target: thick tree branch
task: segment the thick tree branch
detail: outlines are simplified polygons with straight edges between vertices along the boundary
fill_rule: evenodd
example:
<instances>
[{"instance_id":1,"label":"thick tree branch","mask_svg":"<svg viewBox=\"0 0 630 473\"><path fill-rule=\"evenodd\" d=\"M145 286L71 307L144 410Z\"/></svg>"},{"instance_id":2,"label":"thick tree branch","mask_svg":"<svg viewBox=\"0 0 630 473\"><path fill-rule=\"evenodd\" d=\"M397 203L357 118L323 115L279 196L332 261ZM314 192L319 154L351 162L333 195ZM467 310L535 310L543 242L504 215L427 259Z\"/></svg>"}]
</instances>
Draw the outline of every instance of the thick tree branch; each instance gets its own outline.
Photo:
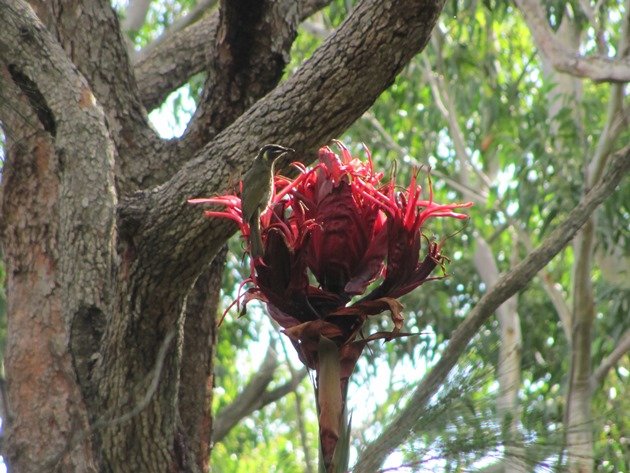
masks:
<instances>
[{"instance_id":1,"label":"thick tree branch","mask_svg":"<svg viewBox=\"0 0 630 473\"><path fill-rule=\"evenodd\" d=\"M34 419L25 418L11 425L11 458L18 459L20 450L32 452L28 446L39 433L35 430L37 416L51 414L40 411L50 404L61 413L52 424L39 422L51 440L45 451L56 451L56 456L34 455L21 461L28 471L53 471L34 464L62 455L62 469L74 471L76 451L90 452L92 437L66 450L72 432L85 426L88 420L81 393L83 379L73 356L76 345L71 339L71 326L77 321L90 319L94 325L111 310L111 302L106 295L110 293L114 253L116 197L114 189L114 146L111 140L104 112L92 93L91 88L56 40L25 2L18 0L0 2L0 63L5 65L13 82L30 101L30 105L42 126L10 152L20 158L20 163L2 177L10 195L4 195L3 212L8 211L10 234L3 243L10 249L9 267L20 268L12 273L11 324L14 329L26 328L25 336L12 341L7 359L11 372L11 406L20 414L33 412ZM16 123L0 108L1 121ZM29 223L19 228L19 220L27 214ZM32 366L37 366L37 379L33 380ZM19 212L15 211L16 202L23 205ZM37 283L30 283L29 278L34 276ZM84 465L84 472L93 469Z\"/></svg>"},{"instance_id":2,"label":"thick tree branch","mask_svg":"<svg viewBox=\"0 0 630 473\"><path fill-rule=\"evenodd\" d=\"M136 178L146 187L161 183L168 179L204 145L239 116L253 103L275 87L289 58L290 47L295 36L298 22L331 0L304 1L285 0L277 2L256 2L257 8L250 8L246 0L239 2L227 2L228 8L221 8L221 25L206 25L215 29L211 31L212 42L206 46L203 63L208 73L201 101L184 137L170 142L162 153L149 153L144 161L144 175ZM196 24L207 23L205 18L186 29L197 34ZM251 11L250 15L243 15L242 11ZM207 19L215 18L219 15L208 15ZM219 37L215 37L218 27Z\"/></svg>"},{"instance_id":3,"label":"thick tree branch","mask_svg":"<svg viewBox=\"0 0 630 473\"><path fill-rule=\"evenodd\" d=\"M47 471L61 471L60 463L64 454L87 439L94 436L100 429L110 429L117 425L129 423L133 419L138 417L150 405L158 390L158 386L165 381L162 377L164 371L165 361L168 357L170 351L170 346L176 336L176 332L173 328L160 343L156 358L152 369L140 386L136 386L136 392L132 399L129 400L132 407L120 415L113 417L109 417L107 412L100 418L92 421L89 429L81 431L72 431L72 436L66 446L66 451L60 453L55 460L48 465Z\"/></svg>"},{"instance_id":4,"label":"thick tree branch","mask_svg":"<svg viewBox=\"0 0 630 473\"><path fill-rule=\"evenodd\" d=\"M148 123L146 112L139 98L139 94L116 13L113 9L109 0L102 0L86 3L80 0L55 0L50 2L58 40L70 59L90 84L91 91L105 111L109 128L118 154L116 161L117 170L117 184L123 193L135 190L142 184L135 178L146 165L141 156L158 154L162 147L162 142Z\"/></svg>"},{"instance_id":5,"label":"thick tree branch","mask_svg":"<svg viewBox=\"0 0 630 473\"><path fill-rule=\"evenodd\" d=\"M345 129L364 112L391 82L402 68L427 42L443 3L430 0L382 1L363 1L341 26L291 78L253 106L203 150L165 185L150 192L137 194L119 209L123 225L137 251L133 266L143 274L179 274L177 281L169 281L169 290L178 295L195 277L233 230L233 226L220 219L204 222L198 209L187 204L185 199L224 191L234 176L243 172L263 143L278 142L297 149L297 156L306 162L314 157L314 150Z\"/></svg>"},{"instance_id":6,"label":"thick tree branch","mask_svg":"<svg viewBox=\"0 0 630 473\"><path fill-rule=\"evenodd\" d=\"M413 426L421 416L430 398L442 384L470 341L484 323L500 305L526 286L531 279L556 255L564 248L599 205L614 192L624 176L630 171L630 147L626 147L615 154L605 175L570 213L564 221L544 240L542 244L513 269L500 277L496 285L488 291L454 332L441 358L417 387L407 405L375 441L368 445L360 457L353 471L357 473L365 473L377 471L387 456L406 439Z\"/></svg>"},{"instance_id":7,"label":"thick tree branch","mask_svg":"<svg viewBox=\"0 0 630 473\"><path fill-rule=\"evenodd\" d=\"M79 292L71 297L67 293L65 300L84 303L86 307L98 307L103 311L105 301L98 301L82 290L91 284L99 288L108 283L102 278L111 271L113 220L101 218L95 215L112 215L115 207L113 164L114 151L105 122L105 117L85 79L79 74L64 52L39 21L29 6L20 0L12 0L0 4L0 21L3 25L0 35L0 59L7 66L15 83L31 98L41 101L37 104L31 102L32 106L39 108L38 115L44 127L54 138L55 148L63 164L60 180L61 192L59 207L61 226L59 238L63 283L66 290ZM87 240L100 248L100 264L88 263L81 257ZM67 307L66 320L70 320L79 307ZM85 283L77 286L73 277L81 273ZM91 186L84 186L85 181L93 182ZM82 227L80 239L76 229Z\"/></svg>"},{"instance_id":8,"label":"thick tree branch","mask_svg":"<svg viewBox=\"0 0 630 473\"><path fill-rule=\"evenodd\" d=\"M184 29L166 37L160 44L138 60L135 64L135 72L138 84L140 97L146 109L150 111L160 105L171 92L185 84L187 80L195 74L203 71L207 52L214 40L218 23L218 12L206 16Z\"/></svg>"},{"instance_id":9,"label":"thick tree branch","mask_svg":"<svg viewBox=\"0 0 630 473\"><path fill-rule=\"evenodd\" d=\"M210 434L212 430L212 422L211 411L213 391L215 353L218 330L216 316L218 309L222 277L228 248L224 246L207 269L199 276L187 298L184 326L178 408L181 421L180 430L186 434L183 444L188 451L188 456L193 458L200 471L207 472L210 453Z\"/></svg>"},{"instance_id":10,"label":"thick tree branch","mask_svg":"<svg viewBox=\"0 0 630 473\"><path fill-rule=\"evenodd\" d=\"M577 77L588 78L595 81L618 82L630 82L630 60L626 57L610 58L598 56L585 57L576 52L565 49L556 38L550 27L545 10L539 0L514 0L521 11L537 46L558 71L570 74Z\"/></svg>"},{"instance_id":11,"label":"thick tree branch","mask_svg":"<svg viewBox=\"0 0 630 473\"><path fill-rule=\"evenodd\" d=\"M177 149L177 154L187 160L220 131L230 124L257 100L276 86L289 59L290 48L296 36L299 22L313 11L304 9L305 3L288 0L265 2L246 0L224 0L219 11L220 18L214 47L209 56L208 75L198 107ZM316 6L315 2L309 2L310 6Z\"/></svg>"},{"instance_id":12,"label":"thick tree branch","mask_svg":"<svg viewBox=\"0 0 630 473\"><path fill-rule=\"evenodd\" d=\"M591 390L595 390L603 382L609 371L621 358L623 356L630 351L630 330L626 330L619 339L617 344L611 353L603 359L599 366L593 371L590 382Z\"/></svg>"},{"instance_id":13,"label":"thick tree branch","mask_svg":"<svg viewBox=\"0 0 630 473\"><path fill-rule=\"evenodd\" d=\"M239 5L246 10L242 3L231 5L225 15L225 30L220 28L217 43L224 49L221 57L227 67L216 69L215 93L224 113L219 116L212 129L202 130L195 140L185 143L191 146L187 150L175 143L171 153L151 154L148 149L142 154L144 174L134 176L139 183L161 182L176 165L203 145L208 138L234 120L250 103L275 85L284 64L274 60L275 56L287 57L295 27L294 3L284 0L280 2L256 3L245 16L249 21L242 22L231 8ZM154 341L163 338L166 327L180 326L186 322L182 309L191 285L210 260L198 261L197 274L188 273L192 278L187 280L167 271L147 272L148 267L137 265L140 247L124 235L119 246L121 253L121 273L119 294L133 294L129 300L119 300L121 317L110 319L105 331L104 343L101 348L102 362L97 368L96 378L102 392L122 382L133 385L139 383L155 350ZM162 383L153 401L154 408L145 410L133 425L116 426L103 432L103 444L115 469L132 471L137 466L126 456L131 446L120 444L118 438L136 438L134 430L138 424L161 432L152 439L159 454L154 455L152 469L165 469L164 458L171 458L176 465L184 465L189 460L179 452L186 448L176 441L176 455L169 454L173 440L182 431L177 424L179 415L172 409L163 406L175 406L177 394L176 381L182 374L180 352L165 364L165 379L171 380L174 384ZM106 408L116 412L123 411L128 394L124 389L109 393L105 400ZM138 342L130 347L128 343L129 332L137 334ZM124 361L118 355L123 345L127 355ZM211 154L210 161L218 161L218 157ZM171 247L178 240L168 238ZM148 259L161 258L157 253ZM149 461L139 457L136 462ZM171 188L168 183L161 188ZM257 67L262 60L263 67Z\"/></svg>"},{"instance_id":14,"label":"thick tree branch","mask_svg":"<svg viewBox=\"0 0 630 473\"><path fill-rule=\"evenodd\" d=\"M104 408L123 413L126 393L120 390L112 393L110 387L137 382L148 369L147 361L155 352L155 341L162 338L166 329L181 324L184 298L192 284L233 230L233 226L219 219L209 221L204 219L199 209L186 204L188 198L224 191L245 169L263 143L278 142L296 148L304 161L312 159L316 148L344 130L363 113L392 81L405 64L426 44L443 3L427 0L384 1L368 0L361 3L342 25L293 76L254 105L205 147L171 179L157 188L135 194L120 207L119 220L122 286L119 293L130 295L120 301L123 307L120 318L105 331L101 363L96 374L101 392L108 392ZM155 468L166 468L163 459L172 443L171 428L175 414L158 406L171 405L176 395L170 383L164 383L155 397L155 408L144 411L133 426L122 426L103 433L103 445L114 465L122 471L133 470L135 461L128 456L129 446L116 441L122 437L134 438L134 428L156 429L165 426L153 442L160 453L151 457ZM165 367L165 379L176 380L178 376L177 358ZM127 353L125 361L117 356L123 346ZM138 344L129 346L129 336L138 339Z\"/></svg>"},{"instance_id":15,"label":"thick tree branch","mask_svg":"<svg viewBox=\"0 0 630 473\"><path fill-rule=\"evenodd\" d=\"M132 53L132 61L135 65L148 57L153 50L165 41L169 41L175 34L179 32L200 20L208 10L217 4L218 0L200 0L189 12L173 21L173 22L162 34L139 51Z\"/></svg>"},{"instance_id":16,"label":"thick tree branch","mask_svg":"<svg viewBox=\"0 0 630 473\"><path fill-rule=\"evenodd\" d=\"M185 84L193 75L204 71L207 65L207 53L212 50L215 40L219 17L218 11L207 15L183 29L166 35L155 47L151 47L146 55L142 54L135 64L135 71L142 101L148 111L155 108L165 100L169 93ZM300 22L328 4L331 0L302 0L297 3Z\"/></svg>"},{"instance_id":17,"label":"thick tree branch","mask_svg":"<svg viewBox=\"0 0 630 473\"><path fill-rule=\"evenodd\" d=\"M219 12L219 21L214 47L209 55L208 75L198 107L177 150L177 154L188 159L219 132L231 123L259 98L276 86L289 59L289 51L297 32L299 20L294 0L285 0L273 2L265 2L246 0L223 0Z\"/></svg>"}]
</instances>

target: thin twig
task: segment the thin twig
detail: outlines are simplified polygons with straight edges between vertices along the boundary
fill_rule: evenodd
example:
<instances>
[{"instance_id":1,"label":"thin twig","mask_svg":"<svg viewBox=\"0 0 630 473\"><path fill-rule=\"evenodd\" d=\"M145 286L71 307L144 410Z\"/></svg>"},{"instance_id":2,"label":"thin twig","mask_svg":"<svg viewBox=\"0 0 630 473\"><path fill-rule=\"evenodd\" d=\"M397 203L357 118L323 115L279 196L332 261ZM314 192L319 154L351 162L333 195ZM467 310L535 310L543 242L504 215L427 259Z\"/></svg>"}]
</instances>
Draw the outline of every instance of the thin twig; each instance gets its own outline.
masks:
<instances>
[{"instance_id":1,"label":"thin twig","mask_svg":"<svg viewBox=\"0 0 630 473\"><path fill-rule=\"evenodd\" d=\"M408 149L398 144L393 138L385 129L378 119L370 112L366 112L361 118L369 123L381 136L385 142L386 147L402 156L407 157L413 165L421 168L426 166L411 155ZM464 195L470 195L475 202L485 202L487 199L487 195L481 194L476 190L471 187L462 184L458 181L439 171L431 169L431 174L446 182Z\"/></svg>"},{"instance_id":2,"label":"thin twig","mask_svg":"<svg viewBox=\"0 0 630 473\"><path fill-rule=\"evenodd\" d=\"M239 421L255 412L287 395L306 375L306 369L297 372L296 377L276 388L271 390L266 389L273 380L278 364L277 354L273 345L269 345L265 358L256 372L232 403L224 408L216 415L213 426L212 439L214 443L221 441Z\"/></svg>"},{"instance_id":3,"label":"thin twig","mask_svg":"<svg viewBox=\"0 0 630 473\"><path fill-rule=\"evenodd\" d=\"M611 353L606 357L602 361L592 374L590 380L591 390L594 390L602 383L609 371L621 358L623 356L630 351L630 330L626 330L620 338L617 344Z\"/></svg>"},{"instance_id":4,"label":"thin twig","mask_svg":"<svg viewBox=\"0 0 630 473\"><path fill-rule=\"evenodd\" d=\"M514 268L500 277L498 281L480 300L454 332L440 359L417 387L407 405L386 428L376 440L367 446L361 455L353 472L358 473L370 473L376 471L391 452L407 438L414 425L421 416L427 403L442 384L474 336L485 322L501 304L526 286L533 277L555 256L563 249L601 203L612 194L622 179L630 170L630 145L615 154L605 175L569 214L565 220L544 240L542 244Z\"/></svg>"},{"instance_id":5,"label":"thin twig","mask_svg":"<svg viewBox=\"0 0 630 473\"><path fill-rule=\"evenodd\" d=\"M65 449L52 459L50 464L57 465L61 462L65 454L69 452L77 445L81 443L97 431L104 428L121 424L130 420L141 413L150 403L157 390L168 349L176 334L176 330L172 329L166 335L157 354L155 363L153 368L147 377L151 381L141 400L129 411L117 417L108 418L106 414L102 416L93 423L88 428L76 432L67 444ZM57 471L57 467L56 469L50 471Z\"/></svg>"},{"instance_id":6,"label":"thin twig","mask_svg":"<svg viewBox=\"0 0 630 473\"><path fill-rule=\"evenodd\" d=\"M425 75L427 78L433 94L434 100L448 125L458 159L464 173L467 165L479 177L485 188L491 187L491 181L489 177L474 165L470 155L466 149L465 138L457 119L455 106L442 75L439 73L434 73L428 60L425 54L422 56ZM441 55L441 51L439 49L436 54Z\"/></svg>"}]
</instances>

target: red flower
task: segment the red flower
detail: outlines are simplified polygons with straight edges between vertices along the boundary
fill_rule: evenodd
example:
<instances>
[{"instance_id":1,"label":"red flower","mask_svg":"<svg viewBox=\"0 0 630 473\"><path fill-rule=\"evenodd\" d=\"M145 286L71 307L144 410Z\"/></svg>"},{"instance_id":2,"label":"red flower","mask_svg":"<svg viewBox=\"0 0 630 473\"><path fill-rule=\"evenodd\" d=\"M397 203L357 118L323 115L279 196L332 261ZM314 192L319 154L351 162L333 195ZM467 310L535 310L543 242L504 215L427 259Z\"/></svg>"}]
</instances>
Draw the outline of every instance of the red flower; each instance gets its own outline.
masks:
<instances>
[{"instance_id":1,"label":"red flower","mask_svg":"<svg viewBox=\"0 0 630 473\"><path fill-rule=\"evenodd\" d=\"M421 199L421 187L417 185L415 174L406 190L399 190L393 181L382 183L383 174L375 172L369 152L367 163L354 158L340 143L341 155L336 155L328 146L319 150L319 164L309 169L295 163L301 173L295 180L280 176L275 177L275 193L270 206L261 216L261 232L264 248L263 256L253 261L250 281L254 285L247 292L244 300L258 299L266 303L270 314L285 330L306 366L317 369L317 347L320 335L333 340L339 348L342 361L342 377L347 379L367 341L382 338L389 339L399 335L402 324L401 305L396 299L427 281L434 268L444 263L439 244L427 241L424 259L420 260L423 224L430 217L449 217L465 219L465 215L454 212L455 208L468 207L473 203L440 205L434 202L430 185L428 201ZM192 199L190 203L218 203L226 206L225 211L206 211L205 216L230 218L236 222L245 238L249 235L249 224L241 219L240 197L227 195L208 199ZM357 335L368 316L386 311L390 311L394 325L393 331L358 339ZM365 295L367 288L377 280L381 282Z\"/></svg>"}]
</instances>

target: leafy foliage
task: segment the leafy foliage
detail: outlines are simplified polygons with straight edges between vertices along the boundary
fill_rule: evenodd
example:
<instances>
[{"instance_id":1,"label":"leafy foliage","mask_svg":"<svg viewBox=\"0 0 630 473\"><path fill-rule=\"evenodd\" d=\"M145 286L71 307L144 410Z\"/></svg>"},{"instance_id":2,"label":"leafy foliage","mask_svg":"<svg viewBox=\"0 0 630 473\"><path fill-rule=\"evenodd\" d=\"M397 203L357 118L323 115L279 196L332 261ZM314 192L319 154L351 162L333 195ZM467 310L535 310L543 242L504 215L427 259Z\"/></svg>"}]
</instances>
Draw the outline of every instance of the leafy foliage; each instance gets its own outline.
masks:
<instances>
[{"instance_id":1,"label":"leafy foliage","mask_svg":"<svg viewBox=\"0 0 630 473\"><path fill-rule=\"evenodd\" d=\"M451 181L459 179L462 163L458 157L452 131L431 88L428 74L439 74L450 97L449 110L459 126L472 165L489 177L489 186L475 173L466 185L473 192L487 186L485 197L470 213L472 219L463 229L460 222L446 222L447 228L428 229L427 234L454 234L443 245L451 261L446 279L426 284L405 297L405 329L419 335L389 343L373 343L364 353L350 389L361 412L355 412L354 444L355 454L385 426L427 367L437 360L449 336L487 288L476 271L473 259L477 235L490 242L499 270L505 271L528 252L524 244L514 246L514 227L526 232L536 246L579 200L583 190L583 168L595 151L606 117L606 103L610 95L610 85L582 83L581 96L565 95L558 110L550 115L549 97L557 92L556 75L547 73L521 18L507 2L448 1L433 40L422 57L415 58L366 115L341 138L356 153L360 153L360 142L369 143L378 166L406 181L414 168L431 166L436 200L462 199ZM498 321L491 321L446 386L435 399L418 429L401 451L402 464L421 470L442 471L481 470L501 458L510 444L496 411ZM569 367L569 343L540 278L519 295L518 306L522 333L519 443L524 461L542 471L554 469L564 440L564 397ZM242 422L214 451L213 460L221 471L248 471L249 466L275 465L277 472L299 469L301 457L295 454L296 444L287 445L288 425L294 425L292 401L287 398ZM617 421L627 405L628 357L594 394L596 471L623 471L630 467L621 439L628 436L629 424ZM606 276L604 269L594 273L598 314L592 353L594 367L609 353L628 325L628 294ZM218 403L227 403L235 394L240 377L234 361L256 339L260 325L256 316L226 322L221 330L218 385L223 393ZM614 250L627 255L630 235L629 189L627 185L604 205L599 215L598 251L605 255ZM293 48L288 72L296 69L321 43L322 36L309 31L331 30L344 19L351 5L337 0L309 21L319 28L302 27ZM547 266L547 276L570 304L572 255L570 247ZM232 257L223 286L230 291L237 287L247 265ZM564 14L564 3L548 4L550 24L556 30ZM382 388L381 403L367 403L358 396L373 396L375 382ZM385 317L367 329L372 331L388 329ZM611 3L601 7L615 17L619 5ZM316 438L312 408L309 435ZM231 242L233 254L241 254L236 241ZM618 143L627 142L627 130L618 137ZM619 34L613 23L611 42ZM232 454L239 459L229 467Z\"/></svg>"},{"instance_id":2,"label":"leafy foliage","mask_svg":"<svg viewBox=\"0 0 630 473\"><path fill-rule=\"evenodd\" d=\"M340 139L359 155L362 141L369 144L379 169L398 173L400 182L408 180L415 167L431 167L436 201L462 200L462 191L480 197L467 226L449 221L427 230L427 237L449 234L443 250L451 259L446 279L425 284L405 297L405 330L418 334L401 340L370 344L357 368L349 391L355 392L354 443L355 455L386 426L423 374L438 359L450 335L487 289L472 259L479 238L489 242L499 270L506 271L527 253L527 245L514 237L522 230L536 246L574 206L584 192L584 171L596 151L607 117L607 106L613 85L580 81L575 94L565 93L558 74L550 73L533 42L526 24L511 2L454 0L447 3L429 47L405 69L365 116ZM502 457L510 446L522 446L522 459L544 471L553 469L564 441L564 420L570 347L554 305L546 292L544 277L571 305L573 250L567 247L517 298L522 336L517 440L512 437L497 413L497 348L501 342L497 320L487 323L447 383L434 398L421 422L393 461L417 471L481 471ZM591 362L597 368L630 327L630 186L626 183L599 209L593 278L596 310ZM304 447L298 439L298 419L295 396L291 394L246 418L212 449L213 471L232 473L255 471L304 472ZM252 307L244 318L232 309L219 331L215 385L214 413L231 404L258 365L270 336L270 326L261 310ZM627 440L630 436L630 359L626 354L593 391L596 472L630 471ZM324 39L314 31L330 31L342 22L354 2L338 0L307 21L318 28L302 27L294 45L287 75L304 62ZM130 35L135 48L141 48L160 35L175 18L194 7L194 0L164 0L152 3L145 26ZM545 2L549 25L557 32L563 20L572 21L582 36L581 52L597 53L596 30L588 26L579 2L553 1ZM184 127L198 99L204 77L198 75L174 94L152 118L169 116L171 126ZM248 261L241 261L242 244L236 237L230 241L230 255L223 282L222 300L225 307L237 296L237 287L247 276ZM609 54L615 54L623 10L622 1L601 1L598 17L606 34ZM311 458L316 458L316 417L309 379L297 387L304 401L307 439ZM0 262L0 349L6 337L4 267ZM461 162L448 113L459 128L470 163ZM630 142L630 129L624 127L611 148ZM389 329L385 318L373 321L367 332ZM433 73L443 86L439 102L430 82ZM291 377L287 369L280 369L274 381L279 384ZM462 183L463 169L477 169ZM556 99L561 105L552 113L550 104ZM4 145L4 135L0 134L0 150Z\"/></svg>"}]
</instances>

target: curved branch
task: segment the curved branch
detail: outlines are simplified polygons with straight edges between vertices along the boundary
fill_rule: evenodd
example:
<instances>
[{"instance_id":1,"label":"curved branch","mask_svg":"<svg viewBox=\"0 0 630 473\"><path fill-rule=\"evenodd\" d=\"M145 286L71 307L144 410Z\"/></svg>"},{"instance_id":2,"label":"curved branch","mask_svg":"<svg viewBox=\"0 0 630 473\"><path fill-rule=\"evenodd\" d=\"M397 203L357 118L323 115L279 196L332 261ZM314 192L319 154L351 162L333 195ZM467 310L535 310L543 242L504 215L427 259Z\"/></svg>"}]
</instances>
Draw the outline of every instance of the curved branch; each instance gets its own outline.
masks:
<instances>
[{"instance_id":1,"label":"curved branch","mask_svg":"<svg viewBox=\"0 0 630 473\"><path fill-rule=\"evenodd\" d=\"M242 391L232 403L223 409L216 415L212 437L213 442L220 442L238 422L254 412L292 392L307 374L306 369L302 369L288 382L270 391L266 389L273 379L278 363L276 352L271 344L260 367Z\"/></svg>"},{"instance_id":2,"label":"curved branch","mask_svg":"<svg viewBox=\"0 0 630 473\"><path fill-rule=\"evenodd\" d=\"M576 76L602 82L630 82L630 62L627 57L620 57L615 59L599 56L584 57L575 51L570 51L563 47L556 39L549 25L545 11L539 0L515 0L518 7L521 11L537 46L550 61L556 70Z\"/></svg>"},{"instance_id":3,"label":"curved branch","mask_svg":"<svg viewBox=\"0 0 630 473\"><path fill-rule=\"evenodd\" d=\"M219 12L219 23L213 48L208 55L207 79L197 108L178 147L177 153L187 159L239 116L257 100L276 86L289 59L290 48L296 36L299 22L294 0L269 1L265 2L245 0L222 0Z\"/></svg>"},{"instance_id":4,"label":"curved branch","mask_svg":"<svg viewBox=\"0 0 630 473\"><path fill-rule=\"evenodd\" d=\"M185 60L198 61L207 71L207 78L200 102L183 138L169 142L162 152L148 153L142 163L141 174L134 174L136 180L143 183L143 189L166 181L205 144L231 123L250 106L276 86L288 61L290 48L296 33L298 22L331 1L330 0L306 1L283 0L274 2L262 2L258 8L252 9L240 2L225 2L226 7L221 9L221 24L219 24L219 14L211 14L184 30L190 32L192 36L175 34L172 44L184 49L175 51L157 46L154 51L173 52L175 60L168 58L159 73L188 80L184 72L187 68L171 70L179 64L178 59L183 53ZM208 34L211 41L199 51L188 51L188 47L198 39L208 40ZM248 15L242 14L249 9L253 12Z\"/></svg>"},{"instance_id":5,"label":"curved branch","mask_svg":"<svg viewBox=\"0 0 630 473\"><path fill-rule=\"evenodd\" d=\"M207 52L214 39L218 22L218 13L211 13L186 28L166 37L160 44L138 59L134 66L141 99L146 109L150 111L160 105L171 92L185 84L188 79L194 75L203 71Z\"/></svg>"},{"instance_id":6,"label":"curved branch","mask_svg":"<svg viewBox=\"0 0 630 473\"><path fill-rule=\"evenodd\" d=\"M138 185L133 178L137 173L137 168L145 165L137 156L156 153L161 149L162 143L156 133L149 125L145 110L139 98L139 94L127 52L126 42L122 34L116 13L113 9L109 0L99 0L88 4L81 0L50 0L57 39L73 63L90 84L91 91L105 111L109 129L116 131L111 134L118 152L117 165L117 185L124 192L137 189Z\"/></svg>"},{"instance_id":7,"label":"curved branch","mask_svg":"<svg viewBox=\"0 0 630 473\"><path fill-rule=\"evenodd\" d=\"M84 287L106 287L109 283L113 254L114 219L105 219L96 216L112 215L115 211L114 172L114 151L103 110L95 99L87 82L78 72L58 43L41 23L29 6L23 0L8 0L0 4L0 61L6 64L13 80L28 98L45 130L52 136L57 157L62 163L57 170L51 170L59 180L59 251L61 282L64 293L64 315L69 322L81 306L105 311L104 303L93 294L84 291ZM100 263L95 264L84 259L85 245L89 240ZM81 275L83 284L77 286L75 278ZM77 228L82 228L79 239ZM86 181L94 184L86 187Z\"/></svg>"},{"instance_id":8,"label":"curved branch","mask_svg":"<svg viewBox=\"0 0 630 473\"><path fill-rule=\"evenodd\" d=\"M602 361L598 367L592 372L590 383L592 391L594 390L603 382L609 371L621 358L623 356L630 351L630 330L626 330L622 335L612 352L606 357Z\"/></svg>"},{"instance_id":9,"label":"curved branch","mask_svg":"<svg viewBox=\"0 0 630 473\"><path fill-rule=\"evenodd\" d=\"M407 405L386 428L376 440L369 445L360 456L354 470L355 473L366 473L376 471L391 452L406 439L413 426L420 417L432 395L438 390L478 330L500 305L526 286L531 279L556 255L560 252L589 218L591 214L607 197L611 195L626 173L630 172L630 146L616 153L610 164L608 171L603 177L571 212L563 222L544 240L542 244L513 269L500 277L497 283L485 294L453 333L449 343L440 359L417 387Z\"/></svg>"},{"instance_id":10,"label":"curved branch","mask_svg":"<svg viewBox=\"0 0 630 473\"><path fill-rule=\"evenodd\" d=\"M12 393L12 409L24 415L34 406L55 405L68 412L52 425L42 426L54 440L51 447L64 456L64 462L79 448L90 451L93 438L88 436L70 450L56 450L61 442L66 446L74 431L88 422L81 391L84 386L79 361L73 367L70 353L77 345L71 326L87 318L93 323L111 310L110 301L103 298L103 294L109 294L112 286L112 269L114 265L116 196L114 188L114 149L103 109L95 98L89 85L65 52L23 0L3 0L0 5L0 63L6 64L12 80L29 100L50 140L33 137L32 153L22 153L20 168L39 168L38 173L13 173L13 193L33 189L38 200L13 202L27 203L22 212L36 212L32 228L23 233L44 246L14 246L22 251L34 248L51 249L43 260L50 269L45 276L39 276L45 297L35 288L29 288L29 298L44 297L55 315L44 325L56 327L52 331L40 332L44 337L65 341L53 347L44 342L37 350L32 347L34 338L26 336L24 344L14 342L12 350L12 371L16 389L24 382L17 373L23 370L28 384L29 371L26 360L36 359L42 361L38 373L60 376L67 388L51 392L47 381L39 382L26 392ZM24 419L21 423L12 425L11 440L14 446L26 445L32 440L36 419ZM33 325L29 312L15 307L13 311L16 327ZM35 467L37 460L27 460L25 469L32 471L53 471L49 468ZM5 199L3 205L4 219L13 214ZM20 187L31 179L34 187ZM4 107L0 107L1 120L5 121ZM9 123L16 122L9 116Z\"/></svg>"}]
</instances>

